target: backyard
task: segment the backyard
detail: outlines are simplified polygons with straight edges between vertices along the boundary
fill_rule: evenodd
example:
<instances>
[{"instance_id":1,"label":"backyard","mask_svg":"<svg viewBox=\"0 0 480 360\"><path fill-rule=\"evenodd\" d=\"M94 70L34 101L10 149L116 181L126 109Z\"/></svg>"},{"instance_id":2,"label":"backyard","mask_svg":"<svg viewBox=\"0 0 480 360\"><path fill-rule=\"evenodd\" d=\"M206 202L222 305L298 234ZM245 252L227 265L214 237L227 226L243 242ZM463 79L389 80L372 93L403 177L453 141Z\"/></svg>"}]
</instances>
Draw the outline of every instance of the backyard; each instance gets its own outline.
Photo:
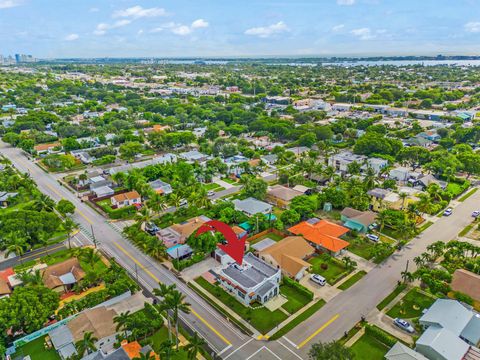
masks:
<instances>
[{"instance_id":1,"label":"backyard","mask_svg":"<svg viewBox=\"0 0 480 360\"><path fill-rule=\"evenodd\" d=\"M250 245L252 245L261 241L267 238L269 238L277 242L283 239L284 237L284 236L276 234L277 233L270 232L255 239L251 241L249 241Z\"/></svg>"},{"instance_id":2,"label":"backyard","mask_svg":"<svg viewBox=\"0 0 480 360\"><path fill-rule=\"evenodd\" d=\"M363 360L383 360L385 355L388 351L390 347L384 344L369 334L364 334L350 347L354 355L354 359Z\"/></svg>"},{"instance_id":3,"label":"backyard","mask_svg":"<svg viewBox=\"0 0 480 360\"><path fill-rule=\"evenodd\" d=\"M424 293L418 288L413 288L396 304L387 312L387 315L393 318L397 318L398 317L406 319L410 319L420 317L424 309L429 308L433 304L436 299L433 297Z\"/></svg>"},{"instance_id":4,"label":"backyard","mask_svg":"<svg viewBox=\"0 0 480 360\"><path fill-rule=\"evenodd\" d=\"M333 285L341 279L346 276L350 273L342 262L329 256L324 254L320 256L311 258L309 262L312 266L312 273L318 274L324 277L330 285Z\"/></svg>"},{"instance_id":5,"label":"backyard","mask_svg":"<svg viewBox=\"0 0 480 360\"><path fill-rule=\"evenodd\" d=\"M200 277L195 280L196 283L202 287L249 323L260 332L264 334L268 332L289 317L285 313L280 310L276 310L272 312L263 307L249 307L245 306L235 299L234 297L219 286L210 284L208 281Z\"/></svg>"},{"instance_id":6,"label":"backyard","mask_svg":"<svg viewBox=\"0 0 480 360\"><path fill-rule=\"evenodd\" d=\"M17 349L16 353L11 358L23 358L28 355L30 356L31 360L60 360L60 357L57 352L53 349L46 349L44 343L44 337L41 337L28 343L24 345Z\"/></svg>"},{"instance_id":7,"label":"backyard","mask_svg":"<svg viewBox=\"0 0 480 360\"><path fill-rule=\"evenodd\" d=\"M300 291L294 287L284 282L280 287L280 293L285 296L289 301L283 305L282 308L291 314L295 313L309 303L312 300L308 296Z\"/></svg>"}]
</instances>

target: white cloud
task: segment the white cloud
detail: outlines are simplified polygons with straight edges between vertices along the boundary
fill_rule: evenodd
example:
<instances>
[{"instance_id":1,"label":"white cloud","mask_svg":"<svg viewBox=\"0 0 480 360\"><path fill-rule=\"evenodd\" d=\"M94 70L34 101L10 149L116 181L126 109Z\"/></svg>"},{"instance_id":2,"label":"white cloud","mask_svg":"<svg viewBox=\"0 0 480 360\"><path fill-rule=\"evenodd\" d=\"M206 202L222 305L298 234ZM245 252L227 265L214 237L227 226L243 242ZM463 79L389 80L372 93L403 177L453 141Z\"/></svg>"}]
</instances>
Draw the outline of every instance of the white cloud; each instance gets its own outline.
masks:
<instances>
[{"instance_id":1,"label":"white cloud","mask_svg":"<svg viewBox=\"0 0 480 360\"><path fill-rule=\"evenodd\" d=\"M22 1L16 0L0 0L0 9L4 9L16 7L22 5Z\"/></svg>"},{"instance_id":2,"label":"white cloud","mask_svg":"<svg viewBox=\"0 0 480 360\"><path fill-rule=\"evenodd\" d=\"M366 28L362 28L351 30L351 34L352 34L357 37L361 40L367 40L371 39L375 37L370 29L365 27Z\"/></svg>"},{"instance_id":3,"label":"white cloud","mask_svg":"<svg viewBox=\"0 0 480 360\"><path fill-rule=\"evenodd\" d=\"M131 23L131 20L125 19L121 20L119 20L112 24L102 23L98 24L94 32L95 35L104 35L107 31L108 30L122 27L127 25Z\"/></svg>"},{"instance_id":4,"label":"white cloud","mask_svg":"<svg viewBox=\"0 0 480 360\"><path fill-rule=\"evenodd\" d=\"M289 29L286 24L282 21L277 22L279 23L274 24L264 27L256 27L248 29L245 32L246 35L250 35L257 36L261 38L266 38L276 34L289 31Z\"/></svg>"},{"instance_id":5,"label":"white cloud","mask_svg":"<svg viewBox=\"0 0 480 360\"><path fill-rule=\"evenodd\" d=\"M191 28L195 29L200 28L207 28L209 25L209 23L203 19L198 19L194 21L193 21L191 25Z\"/></svg>"},{"instance_id":6,"label":"white cloud","mask_svg":"<svg viewBox=\"0 0 480 360\"><path fill-rule=\"evenodd\" d=\"M74 41L78 39L79 39L79 35L74 33L68 35L63 39L66 41Z\"/></svg>"},{"instance_id":7,"label":"white cloud","mask_svg":"<svg viewBox=\"0 0 480 360\"><path fill-rule=\"evenodd\" d=\"M100 9L96 7L93 7L88 10L91 12L96 12L100 11Z\"/></svg>"},{"instance_id":8,"label":"white cloud","mask_svg":"<svg viewBox=\"0 0 480 360\"><path fill-rule=\"evenodd\" d=\"M165 16L166 14L165 9L156 7L152 8L144 8L138 5L122 10L118 10L114 12L112 16L115 18L122 17L130 17L136 19L147 17L152 17Z\"/></svg>"},{"instance_id":9,"label":"white cloud","mask_svg":"<svg viewBox=\"0 0 480 360\"><path fill-rule=\"evenodd\" d=\"M337 0L337 4L343 6L350 6L355 4L355 0Z\"/></svg>"},{"instance_id":10,"label":"white cloud","mask_svg":"<svg viewBox=\"0 0 480 360\"><path fill-rule=\"evenodd\" d=\"M480 22L468 22L470 23L466 23L464 26L465 31L472 33L479 33L480 31Z\"/></svg>"},{"instance_id":11,"label":"white cloud","mask_svg":"<svg viewBox=\"0 0 480 360\"><path fill-rule=\"evenodd\" d=\"M177 25L179 26L172 27L171 30L174 34L182 36L189 35L192 31L192 30L189 26L183 25Z\"/></svg>"},{"instance_id":12,"label":"white cloud","mask_svg":"<svg viewBox=\"0 0 480 360\"><path fill-rule=\"evenodd\" d=\"M345 27L345 25L343 24L338 24L340 25L333 26L331 30L333 31L331 32L338 32L344 29Z\"/></svg>"}]
</instances>

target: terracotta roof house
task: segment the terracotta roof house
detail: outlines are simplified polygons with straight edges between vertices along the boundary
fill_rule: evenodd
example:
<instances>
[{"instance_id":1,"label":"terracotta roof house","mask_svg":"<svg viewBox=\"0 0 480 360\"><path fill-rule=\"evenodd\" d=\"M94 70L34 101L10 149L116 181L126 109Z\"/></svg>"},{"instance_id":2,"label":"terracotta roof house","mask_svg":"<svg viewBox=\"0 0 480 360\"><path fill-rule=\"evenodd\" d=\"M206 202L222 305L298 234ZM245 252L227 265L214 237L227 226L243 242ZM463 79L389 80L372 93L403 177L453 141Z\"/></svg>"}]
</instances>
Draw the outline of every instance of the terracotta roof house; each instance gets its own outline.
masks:
<instances>
[{"instance_id":1,"label":"terracotta roof house","mask_svg":"<svg viewBox=\"0 0 480 360\"><path fill-rule=\"evenodd\" d=\"M304 194L305 193L280 185L274 185L268 189L266 196L266 200L270 203L281 208L285 208L289 207L291 201L296 197Z\"/></svg>"},{"instance_id":2,"label":"terracotta roof house","mask_svg":"<svg viewBox=\"0 0 480 360\"><path fill-rule=\"evenodd\" d=\"M259 257L266 262L276 267L280 267L283 274L298 281L303 277L305 272L312 265L304 260L311 256L315 253L315 249L301 236L289 236L259 252Z\"/></svg>"},{"instance_id":3,"label":"terracotta roof house","mask_svg":"<svg viewBox=\"0 0 480 360\"><path fill-rule=\"evenodd\" d=\"M110 198L111 200L112 207L119 208L132 205L141 205L141 198L140 194L136 191L131 191L124 193L115 195Z\"/></svg>"},{"instance_id":4,"label":"terracotta roof house","mask_svg":"<svg viewBox=\"0 0 480 360\"><path fill-rule=\"evenodd\" d=\"M338 255L344 249L349 245L349 242L339 238L347 233L349 229L340 225L335 224L326 220L321 220L317 218L313 218L302 222L288 229L288 231L296 235L301 235L313 246L318 250L327 252L334 256Z\"/></svg>"},{"instance_id":5,"label":"terracotta roof house","mask_svg":"<svg viewBox=\"0 0 480 360\"><path fill-rule=\"evenodd\" d=\"M7 280L0 278L0 298L10 295L12 291Z\"/></svg>"},{"instance_id":6,"label":"terracotta roof house","mask_svg":"<svg viewBox=\"0 0 480 360\"><path fill-rule=\"evenodd\" d=\"M452 278L451 287L452 291L458 291L465 294L469 296L476 301L480 301L480 275L474 273L464 269L457 269L454 273Z\"/></svg>"},{"instance_id":7,"label":"terracotta roof house","mask_svg":"<svg viewBox=\"0 0 480 360\"><path fill-rule=\"evenodd\" d=\"M350 228L348 229L359 231L357 232L365 233L369 230L369 226L373 224L377 216L374 212L370 211L361 211L348 207L341 212L341 219L343 222L345 227Z\"/></svg>"},{"instance_id":8,"label":"terracotta roof house","mask_svg":"<svg viewBox=\"0 0 480 360\"><path fill-rule=\"evenodd\" d=\"M157 232L156 235L159 239L159 240L163 242L168 249L178 244L184 244L188 237L194 233L198 228L206 222L212 220L204 215L195 217L178 224L174 224L168 227Z\"/></svg>"},{"instance_id":9,"label":"terracotta roof house","mask_svg":"<svg viewBox=\"0 0 480 360\"><path fill-rule=\"evenodd\" d=\"M49 266L44 270L42 274L44 283L46 287L55 291L60 292L65 292L69 290L79 281L85 277L85 273L80 264L77 258L71 258L60 263Z\"/></svg>"},{"instance_id":10,"label":"terracotta roof house","mask_svg":"<svg viewBox=\"0 0 480 360\"><path fill-rule=\"evenodd\" d=\"M39 144L34 146L34 150L39 154L43 153L50 152L55 148L57 147L61 147L61 144L57 142L53 143L43 144Z\"/></svg>"}]
</instances>

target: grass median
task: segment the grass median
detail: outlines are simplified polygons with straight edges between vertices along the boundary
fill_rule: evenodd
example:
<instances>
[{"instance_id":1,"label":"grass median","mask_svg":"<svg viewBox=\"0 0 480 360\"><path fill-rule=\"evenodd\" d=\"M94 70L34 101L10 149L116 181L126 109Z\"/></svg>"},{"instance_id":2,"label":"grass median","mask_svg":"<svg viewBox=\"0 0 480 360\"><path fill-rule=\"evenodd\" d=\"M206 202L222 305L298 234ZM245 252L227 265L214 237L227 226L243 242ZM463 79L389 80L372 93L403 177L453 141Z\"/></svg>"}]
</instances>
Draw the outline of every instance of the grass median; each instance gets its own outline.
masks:
<instances>
[{"instance_id":1,"label":"grass median","mask_svg":"<svg viewBox=\"0 0 480 360\"><path fill-rule=\"evenodd\" d=\"M352 276L338 287L338 289L343 290L345 290L352 286L367 274L365 271L361 270Z\"/></svg>"}]
</instances>

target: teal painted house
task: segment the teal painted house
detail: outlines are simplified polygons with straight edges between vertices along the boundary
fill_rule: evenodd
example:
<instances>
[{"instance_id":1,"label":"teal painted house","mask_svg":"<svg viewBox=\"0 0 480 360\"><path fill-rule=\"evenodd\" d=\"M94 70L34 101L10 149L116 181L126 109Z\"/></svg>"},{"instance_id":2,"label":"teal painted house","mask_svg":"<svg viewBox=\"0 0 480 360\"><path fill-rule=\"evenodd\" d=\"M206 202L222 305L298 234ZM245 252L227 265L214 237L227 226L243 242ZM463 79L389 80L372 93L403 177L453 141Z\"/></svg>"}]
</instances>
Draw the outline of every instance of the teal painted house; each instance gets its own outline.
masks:
<instances>
[{"instance_id":1,"label":"teal painted house","mask_svg":"<svg viewBox=\"0 0 480 360\"><path fill-rule=\"evenodd\" d=\"M361 233L365 233L369 230L369 226L374 223L377 215L371 211L360 211L352 208L346 207L341 213L341 218L343 225L351 230L357 231Z\"/></svg>"}]
</instances>

